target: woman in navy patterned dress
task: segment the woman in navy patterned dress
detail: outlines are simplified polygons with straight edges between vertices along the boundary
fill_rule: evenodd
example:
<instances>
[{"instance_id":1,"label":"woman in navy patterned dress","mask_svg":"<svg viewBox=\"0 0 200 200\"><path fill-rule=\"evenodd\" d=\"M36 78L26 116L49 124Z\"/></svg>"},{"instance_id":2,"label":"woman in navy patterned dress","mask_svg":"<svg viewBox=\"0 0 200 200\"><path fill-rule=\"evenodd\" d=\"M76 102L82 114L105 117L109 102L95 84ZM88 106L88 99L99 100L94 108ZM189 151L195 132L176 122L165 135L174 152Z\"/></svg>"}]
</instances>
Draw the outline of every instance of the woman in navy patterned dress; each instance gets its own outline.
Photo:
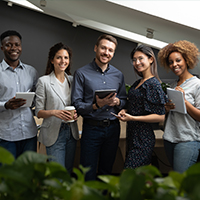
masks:
<instances>
[{"instance_id":1,"label":"woman in navy patterned dress","mask_svg":"<svg viewBox=\"0 0 200 200\"><path fill-rule=\"evenodd\" d=\"M151 164L151 158L153 150L155 143L155 137L153 129L152 124L156 123L163 122L165 118L165 109L164 105L167 99L165 93L163 92L157 72L157 64L154 53L150 47L144 45L140 45L131 52L131 57L133 64L135 72L142 78L136 81L131 87L128 94L128 99L127 110L122 110L117 114L121 116L120 119L123 121L127 121L127 152L125 164L125 168L136 168L140 166L147 165Z\"/></svg>"}]
</instances>

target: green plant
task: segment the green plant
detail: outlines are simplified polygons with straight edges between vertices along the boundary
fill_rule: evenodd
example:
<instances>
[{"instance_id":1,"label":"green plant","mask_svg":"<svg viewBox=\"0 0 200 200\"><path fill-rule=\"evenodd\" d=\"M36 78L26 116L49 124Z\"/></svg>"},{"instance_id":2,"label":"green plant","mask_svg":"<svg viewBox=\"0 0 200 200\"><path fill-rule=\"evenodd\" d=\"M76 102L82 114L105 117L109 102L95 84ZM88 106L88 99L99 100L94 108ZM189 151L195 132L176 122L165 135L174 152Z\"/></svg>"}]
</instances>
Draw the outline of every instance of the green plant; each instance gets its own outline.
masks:
<instances>
[{"instance_id":1,"label":"green plant","mask_svg":"<svg viewBox=\"0 0 200 200\"><path fill-rule=\"evenodd\" d=\"M125 84L126 90L127 95L128 93L128 92L131 86L129 84Z\"/></svg>"},{"instance_id":2,"label":"green plant","mask_svg":"<svg viewBox=\"0 0 200 200\"><path fill-rule=\"evenodd\" d=\"M162 82L161 85L162 88L165 93L167 94L167 87L169 87L171 86L167 83Z\"/></svg>"},{"instance_id":3,"label":"green plant","mask_svg":"<svg viewBox=\"0 0 200 200\"><path fill-rule=\"evenodd\" d=\"M27 199L32 200L64 200L95 199L102 199L102 195L99 191L89 187L85 184L84 175L88 169L82 168L83 174L78 169L74 169L78 179L71 178L65 168L59 164L55 162L46 162L48 156L40 154L33 152L26 152L20 156L15 160L11 153L1 147L0 148L0 162L2 165L0 168L0 200L23 200Z\"/></svg>"},{"instance_id":4,"label":"green plant","mask_svg":"<svg viewBox=\"0 0 200 200\"><path fill-rule=\"evenodd\" d=\"M57 163L53 162L46 162L47 156L31 152L26 152L15 160L10 152L0 147L0 162L3 164L0 168L0 199L3 200L60 200L136 200L200 200L200 163L195 164L182 174L171 171L168 176L163 177L158 169L153 166L146 166L140 167L134 170L128 169L122 172L119 176L105 175L98 176L99 180L97 181L85 181L85 175L89 169L80 166L80 170L75 168L74 171L76 178L71 178L64 167Z\"/></svg>"}]
</instances>

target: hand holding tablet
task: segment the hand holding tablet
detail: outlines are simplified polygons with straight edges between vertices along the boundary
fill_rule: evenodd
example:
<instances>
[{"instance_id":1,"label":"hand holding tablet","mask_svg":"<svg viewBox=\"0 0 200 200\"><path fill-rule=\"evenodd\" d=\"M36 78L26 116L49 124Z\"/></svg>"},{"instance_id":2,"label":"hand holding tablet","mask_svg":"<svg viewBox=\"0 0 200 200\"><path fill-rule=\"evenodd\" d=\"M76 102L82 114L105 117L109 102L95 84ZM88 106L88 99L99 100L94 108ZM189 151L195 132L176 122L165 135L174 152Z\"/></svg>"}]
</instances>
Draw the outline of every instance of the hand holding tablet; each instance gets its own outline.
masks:
<instances>
[{"instance_id":1,"label":"hand holding tablet","mask_svg":"<svg viewBox=\"0 0 200 200\"><path fill-rule=\"evenodd\" d=\"M32 105L33 99L35 95L35 92L17 92L16 95L16 100L18 98L25 99L26 100L26 104L25 104L22 106L20 107L30 107Z\"/></svg>"},{"instance_id":2,"label":"hand holding tablet","mask_svg":"<svg viewBox=\"0 0 200 200\"><path fill-rule=\"evenodd\" d=\"M95 90L94 101L95 103L96 99L96 95L101 99L102 99L111 94L113 94L111 97L116 93L116 89L108 89L106 90Z\"/></svg>"}]
</instances>

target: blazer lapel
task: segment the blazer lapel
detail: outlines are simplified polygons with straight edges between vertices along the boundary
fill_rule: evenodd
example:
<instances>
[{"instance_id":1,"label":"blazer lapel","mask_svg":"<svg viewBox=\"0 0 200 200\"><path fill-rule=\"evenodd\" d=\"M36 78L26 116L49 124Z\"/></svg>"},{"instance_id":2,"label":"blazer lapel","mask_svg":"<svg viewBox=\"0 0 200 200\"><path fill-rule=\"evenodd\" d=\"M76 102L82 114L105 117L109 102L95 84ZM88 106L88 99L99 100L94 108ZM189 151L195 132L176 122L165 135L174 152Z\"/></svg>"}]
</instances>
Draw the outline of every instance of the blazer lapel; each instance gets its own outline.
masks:
<instances>
[{"instance_id":1,"label":"blazer lapel","mask_svg":"<svg viewBox=\"0 0 200 200\"><path fill-rule=\"evenodd\" d=\"M54 72L53 71L50 75L50 82L52 89L59 98L60 98L64 105L65 107L65 102L63 93L61 91L55 76Z\"/></svg>"}]
</instances>

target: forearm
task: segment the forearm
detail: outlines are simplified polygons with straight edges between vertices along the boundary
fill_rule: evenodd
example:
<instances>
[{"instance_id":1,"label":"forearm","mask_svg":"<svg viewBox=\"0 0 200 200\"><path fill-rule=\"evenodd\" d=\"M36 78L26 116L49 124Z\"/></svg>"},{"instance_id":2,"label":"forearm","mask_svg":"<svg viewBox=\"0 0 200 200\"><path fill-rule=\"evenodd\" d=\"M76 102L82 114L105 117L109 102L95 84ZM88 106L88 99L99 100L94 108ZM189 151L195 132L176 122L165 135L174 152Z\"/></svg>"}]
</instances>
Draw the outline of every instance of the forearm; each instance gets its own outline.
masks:
<instances>
[{"instance_id":1,"label":"forearm","mask_svg":"<svg viewBox=\"0 0 200 200\"><path fill-rule=\"evenodd\" d=\"M145 122L150 123L155 123L164 122L165 118L165 115L151 114L147 115L141 116L132 116L132 120L135 121Z\"/></svg>"},{"instance_id":2,"label":"forearm","mask_svg":"<svg viewBox=\"0 0 200 200\"><path fill-rule=\"evenodd\" d=\"M200 121L200 110L195 107L186 100L185 99L185 103L187 111L187 112L194 120L199 121Z\"/></svg>"},{"instance_id":3,"label":"forearm","mask_svg":"<svg viewBox=\"0 0 200 200\"><path fill-rule=\"evenodd\" d=\"M40 110L37 115L38 118L48 118L52 116L55 116L55 110Z\"/></svg>"}]
</instances>

